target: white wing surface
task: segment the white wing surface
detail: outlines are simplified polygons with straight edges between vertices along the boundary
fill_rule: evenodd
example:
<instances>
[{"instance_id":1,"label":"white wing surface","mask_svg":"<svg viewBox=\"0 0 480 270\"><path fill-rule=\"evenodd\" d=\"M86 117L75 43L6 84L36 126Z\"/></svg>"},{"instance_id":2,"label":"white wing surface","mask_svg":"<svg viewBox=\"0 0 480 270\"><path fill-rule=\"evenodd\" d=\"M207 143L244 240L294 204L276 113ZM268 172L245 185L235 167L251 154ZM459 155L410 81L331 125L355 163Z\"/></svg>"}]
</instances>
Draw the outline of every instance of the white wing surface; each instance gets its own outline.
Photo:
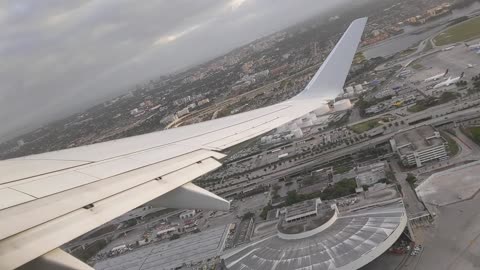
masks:
<instances>
[{"instance_id":1,"label":"white wing surface","mask_svg":"<svg viewBox=\"0 0 480 270\"><path fill-rule=\"evenodd\" d=\"M12 269L22 266L37 265L42 261L56 261L67 256L57 248L71 240L143 204L155 199L165 207L217 209L224 210L229 209L229 203L223 199L190 183L194 179L221 166L222 150L262 134L312 111L322 109L329 112L327 102L340 94L366 23L366 17L353 22L304 90L294 98L278 104L236 115L183 127L81 147L0 161L0 269ZM75 266L80 261L71 260Z\"/></svg>"}]
</instances>

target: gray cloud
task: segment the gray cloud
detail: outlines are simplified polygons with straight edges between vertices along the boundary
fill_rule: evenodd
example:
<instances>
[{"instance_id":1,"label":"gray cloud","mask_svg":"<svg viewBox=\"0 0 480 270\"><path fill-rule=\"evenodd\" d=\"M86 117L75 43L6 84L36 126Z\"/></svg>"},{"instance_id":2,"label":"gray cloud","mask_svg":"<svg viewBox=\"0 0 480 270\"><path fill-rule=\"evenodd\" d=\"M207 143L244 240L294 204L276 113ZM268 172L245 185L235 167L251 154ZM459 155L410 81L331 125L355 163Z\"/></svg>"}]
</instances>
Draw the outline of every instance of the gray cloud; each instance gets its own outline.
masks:
<instances>
[{"instance_id":1,"label":"gray cloud","mask_svg":"<svg viewBox=\"0 0 480 270\"><path fill-rule=\"evenodd\" d=\"M0 3L0 87L0 138L19 131L39 126L49 120L62 117L96 103L108 96L125 92L128 87L143 80L206 60L260 37L286 27L338 4L336 1L302 0L234 0L230 1L216 0L188 0L164 1L107 0L99 1L69 0L17 0Z\"/></svg>"}]
</instances>

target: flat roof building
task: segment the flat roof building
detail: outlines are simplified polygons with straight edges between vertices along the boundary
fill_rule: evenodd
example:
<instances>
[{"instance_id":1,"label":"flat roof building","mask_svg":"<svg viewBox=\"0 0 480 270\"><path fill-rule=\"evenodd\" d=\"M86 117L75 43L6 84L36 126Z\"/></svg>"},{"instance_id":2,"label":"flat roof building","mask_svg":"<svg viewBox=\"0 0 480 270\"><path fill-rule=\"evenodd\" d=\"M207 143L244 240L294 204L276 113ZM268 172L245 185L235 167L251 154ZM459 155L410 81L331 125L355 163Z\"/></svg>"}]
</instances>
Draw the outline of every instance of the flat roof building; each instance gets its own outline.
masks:
<instances>
[{"instance_id":1,"label":"flat roof building","mask_svg":"<svg viewBox=\"0 0 480 270\"><path fill-rule=\"evenodd\" d=\"M188 107L187 107L183 108L183 109L176 112L176 116L178 117L181 117L189 113L190 112Z\"/></svg>"},{"instance_id":2,"label":"flat roof building","mask_svg":"<svg viewBox=\"0 0 480 270\"><path fill-rule=\"evenodd\" d=\"M187 210L183 212L178 216L183 220L184 219L192 218L196 213L196 211L194 210Z\"/></svg>"},{"instance_id":3,"label":"flat roof building","mask_svg":"<svg viewBox=\"0 0 480 270\"><path fill-rule=\"evenodd\" d=\"M285 209L286 213L285 214L285 221L288 223L314 216L318 215L317 214L318 205L321 203L321 199L317 197L317 199L308 200L303 202L298 203L290 206Z\"/></svg>"},{"instance_id":4,"label":"flat roof building","mask_svg":"<svg viewBox=\"0 0 480 270\"><path fill-rule=\"evenodd\" d=\"M173 241L165 242L156 242L150 245L142 247L115 257L105 259L96 263L94 268L98 270L109 270L113 269L126 270L166 269L176 269L189 264L199 262L221 255L225 242L227 236L229 232L230 225L216 227L196 234L189 235Z\"/></svg>"},{"instance_id":5,"label":"flat roof building","mask_svg":"<svg viewBox=\"0 0 480 270\"><path fill-rule=\"evenodd\" d=\"M383 162L379 162L377 163L371 164L366 166L358 167L355 170L357 174L355 178L358 187L369 186L373 185L381 180L386 178L385 167L385 163Z\"/></svg>"},{"instance_id":6,"label":"flat roof building","mask_svg":"<svg viewBox=\"0 0 480 270\"><path fill-rule=\"evenodd\" d=\"M406 131L395 135L390 141L392 148L399 156L404 166L413 166L420 167L427 162L433 160L443 159L447 157L447 153L444 140L440 135L440 133L430 126L421 126L421 127Z\"/></svg>"}]
</instances>

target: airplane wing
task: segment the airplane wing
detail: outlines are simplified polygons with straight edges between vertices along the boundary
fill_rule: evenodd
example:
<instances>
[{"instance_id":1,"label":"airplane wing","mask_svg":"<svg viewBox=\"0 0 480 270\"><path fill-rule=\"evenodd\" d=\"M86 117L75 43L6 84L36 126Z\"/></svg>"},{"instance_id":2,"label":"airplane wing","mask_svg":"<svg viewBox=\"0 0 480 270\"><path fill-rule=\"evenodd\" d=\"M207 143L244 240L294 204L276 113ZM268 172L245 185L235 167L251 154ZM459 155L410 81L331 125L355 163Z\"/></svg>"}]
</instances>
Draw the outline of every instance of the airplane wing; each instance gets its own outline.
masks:
<instances>
[{"instance_id":1,"label":"airplane wing","mask_svg":"<svg viewBox=\"0 0 480 270\"><path fill-rule=\"evenodd\" d=\"M191 183L196 178L221 166L219 160L223 158L222 150L262 134L317 109L329 110L327 103L341 93L367 19L361 18L352 23L304 90L294 98L278 104L236 115L183 127L91 145L0 161L0 269L12 269L20 267L37 269L46 262L78 269L82 263L57 248L63 244L135 208L155 199L158 205L174 208L216 209L225 210L230 207L227 201Z\"/></svg>"}]
</instances>

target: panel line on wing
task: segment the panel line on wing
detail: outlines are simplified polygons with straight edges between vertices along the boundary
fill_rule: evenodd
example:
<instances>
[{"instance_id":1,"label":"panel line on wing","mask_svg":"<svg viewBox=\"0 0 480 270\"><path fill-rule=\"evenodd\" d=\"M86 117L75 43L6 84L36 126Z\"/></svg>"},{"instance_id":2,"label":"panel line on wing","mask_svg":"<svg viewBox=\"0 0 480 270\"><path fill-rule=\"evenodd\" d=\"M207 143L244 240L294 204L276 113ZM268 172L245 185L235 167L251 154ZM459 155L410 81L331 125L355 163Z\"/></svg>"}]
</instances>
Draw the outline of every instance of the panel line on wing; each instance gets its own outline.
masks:
<instances>
[{"instance_id":1,"label":"panel line on wing","mask_svg":"<svg viewBox=\"0 0 480 270\"><path fill-rule=\"evenodd\" d=\"M188 155L150 165L150 166L98 181L61 192L28 202L4 209L0 211L0 220L9 220L9 222L0 224L0 239L19 232L80 208L86 205L114 195L143 184L161 176L163 181L165 176L187 168L188 166L195 165L197 161L220 158L224 155L217 152L204 150L199 150ZM44 215L36 215L37 212L42 212ZM178 183L179 186L184 183Z\"/></svg>"}]
</instances>

